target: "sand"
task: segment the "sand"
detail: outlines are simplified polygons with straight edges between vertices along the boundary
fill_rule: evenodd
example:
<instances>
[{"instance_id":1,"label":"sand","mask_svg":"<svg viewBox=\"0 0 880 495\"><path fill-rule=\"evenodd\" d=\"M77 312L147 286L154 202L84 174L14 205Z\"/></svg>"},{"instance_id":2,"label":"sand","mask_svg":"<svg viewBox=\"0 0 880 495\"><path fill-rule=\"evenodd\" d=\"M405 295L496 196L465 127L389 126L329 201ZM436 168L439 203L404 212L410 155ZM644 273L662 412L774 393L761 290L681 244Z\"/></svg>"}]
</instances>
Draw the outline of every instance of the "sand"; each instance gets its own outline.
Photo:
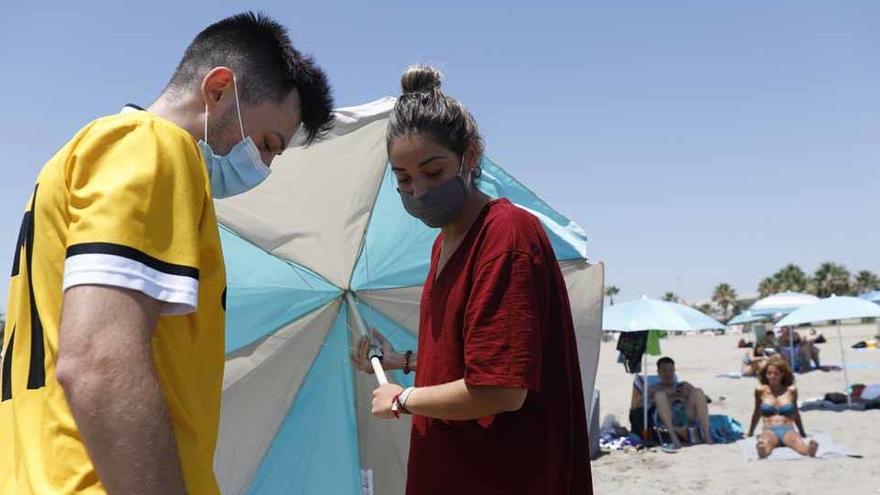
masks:
<instances>
[{"instance_id":1,"label":"sand","mask_svg":"<svg viewBox=\"0 0 880 495\"><path fill-rule=\"evenodd\" d=\"M815 430L830 434L835 440L864 458L808 459L793 461L745 461L737 444L686 446L676 454L668 454L657 449L635 452L612 451L592 462L594 490L597 494L703 493L708 494L880 494L880 410L864 411L804 411L802 417L808 434ZM736 348L739 338L753 340L753 336L731 334L722 336L704 335L672 336L661 341L662 352L676 360L678 377L703 389L714 400L709 406L709 414L727 414L738 420L747 429L753 411L755 378L732 379L715 377L720 374L739 370L745 350ZM612 413L627 429L632 378L617 361L616 342L603 342L596 382L601 394L600 418ZM842 329L847 361L858 363L872 363L876 368L849 370L851 383L880 383L880 351L856 352L849 347L854 343L877 335L877 325L846 325ZM801 399L822 396L828 392L844 390L843 371L813 372L795 376ZM818 327L829 341L819 346L823 363L840 363L837 333L833 327ZM649 373L656 373L655 358L649 357Z\"/></svg>"}]
</instances>

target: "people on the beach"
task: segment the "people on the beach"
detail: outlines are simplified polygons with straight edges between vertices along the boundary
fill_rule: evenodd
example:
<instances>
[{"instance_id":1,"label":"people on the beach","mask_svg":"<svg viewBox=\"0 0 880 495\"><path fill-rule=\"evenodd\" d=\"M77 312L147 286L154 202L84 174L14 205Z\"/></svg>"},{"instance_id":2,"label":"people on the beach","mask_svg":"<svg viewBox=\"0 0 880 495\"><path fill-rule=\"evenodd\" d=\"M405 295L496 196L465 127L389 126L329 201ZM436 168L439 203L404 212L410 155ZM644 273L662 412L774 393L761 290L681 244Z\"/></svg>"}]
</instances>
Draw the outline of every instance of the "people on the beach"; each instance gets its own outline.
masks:
<instances>
[{"instance_id":1,"label":"people on the beach","mask_svg":"<svg viewBox=\"0 0 880 495\"><path fill-rule=\"evenodd\" d=\"M743 376L756 376L770 358L766 351L764 345L756 343L753 348L747 351L743 359L742 370L741 372Z\"/></svg>"},{"instance_id":2,"label":"people on the beach","mask_svg":"<svg viewBox=\"0 0 880 495\"><path fill-rule=\"evenodd\" d=\"M9 290L8 322L0 404L0 494L219 494L214 472L214 453L218 435L224 366L226 275L213 199L244 193L265 179L274 156L280 154L301 127L308 142L321 135L331 121L332 102L324 72L293 47L284 27L266 16L247 13L227 18L206 28L192 41L162 94L148 109L129 104L123 112L88 123L42 167L22 221Z\"/></svg>"},{"instance_id":3,"label":"people on the beach","mask_svg":"<svg viewBox=\"0 0 880 495\"><path fill-rule=\"evenodd\" d=\"M780 328L780 335L778 340L779 350L786 349L783 355L788 356L794 356L795 363L791 363L794 369L798 371L806 371L814 364L815 368L822 369L819 356L820 352L814 341L816 337L803 337L795 330L787 326Z\"/></svg>"},{"instance_id":4,"label":"people on the beach","mask_svg":"<svg viewBox=\"0 0 880 495\"><path fill-rule=\"evenodd\" d=\"M766 330L761 337L757 340L756 345L761 345L764 349L766 354L771 355L775 354L777 351L778 342L775 334L772 328Z\"/></svg>"},{"instance_id":5,"label":"people on the beach","mask_svg":"<svg viewBox=\"0 0 880 495\"><path fill-rule=\"evenodd\" d=\"M712 443L709 427L708 402L705 394L702 389L695 387L686 381L676 381L675 364L670 357L662 357L657 362L657 368L660 382L648 388L648 399L652 402L663 425L670 433L673 448L681 448L681 440L688 440L688 427L698 425L703 441L708 444Z\"/></svg>"},{"instance_id":6,"label":"people on the beach","mask_svg":"<svg viewBox=\"0 0 880 495\"><path fill-rule=\"evenodd\" d=\"M748 435L753 436L759 420L763 418L763 429L757 440L756 446L759 458L767 458L776 447L786 446L803 455L815 456L818 446L814 439L806 440L806 435L797 406L798 394L794 381L794 375L787 361L782 356L772 356L759 373L759 383L754 392L755 404Z\"/></svg>"},{"instance_id":7,"label":"people on the beach","mask_svg":"<svg viewBox=\"0 0 880 495\"><path fill-rule=\"evenodd\" d=\"M400 353L384 342L386 365L416 372L415 387L405 389L395 384L380 385L373 393L373 415L393 420L399 414L413 414L406 493L412 495L435 493L478 494L498 493L571 495L592 493L587 427L573 322L565 282L546 233L536 217L505 199L491 199L478 188L483 144L474 119L460 102L442 92L439 72L430 67L412 67L402 77L403 92L393 109L387 132L387 148L403 206L408 213L440 231L434 247L421 301L417 352ZM372 371L368 361L370 342L366 337L359 342L352 359L363 371Z\"/></svg>"}]
</instances>

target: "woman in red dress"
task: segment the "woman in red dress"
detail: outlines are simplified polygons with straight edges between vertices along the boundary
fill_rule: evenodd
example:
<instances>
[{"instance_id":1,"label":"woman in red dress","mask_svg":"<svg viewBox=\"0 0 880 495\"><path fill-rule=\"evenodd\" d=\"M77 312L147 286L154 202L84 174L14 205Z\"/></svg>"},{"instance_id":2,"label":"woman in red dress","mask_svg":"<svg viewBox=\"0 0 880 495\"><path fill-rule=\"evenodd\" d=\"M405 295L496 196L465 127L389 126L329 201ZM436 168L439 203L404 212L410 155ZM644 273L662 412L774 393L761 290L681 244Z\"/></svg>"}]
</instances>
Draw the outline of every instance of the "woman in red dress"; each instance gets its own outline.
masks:
<instances>
[{"instance_id":1,"label":"woman in red dress","mask_svg":"<svg viewBox=\"0 0 880 495\"><path fill-rule=\"evenodd\" d=\"M395 351L378 331L374 333L385 349L385 367L415 371L415 387L405 389L391 382L374 390L373 413L377 418L394 420L398 412L413 415L406 493L410 495L443 494L592 494L585 410L573 322L566 287L551 245L538 219L504 198L491 199L478 188L483 143L473 117L458 101L442 92L439 71L421 66L408 69L401 78L403 93L394 107L387 133L387 149L404 209L431 227L441 228L432 251L430 268L421 298L418 350ZM369 373L369 339L361 339L352 357L359 368Z\"/></svg>"}]
</instances>

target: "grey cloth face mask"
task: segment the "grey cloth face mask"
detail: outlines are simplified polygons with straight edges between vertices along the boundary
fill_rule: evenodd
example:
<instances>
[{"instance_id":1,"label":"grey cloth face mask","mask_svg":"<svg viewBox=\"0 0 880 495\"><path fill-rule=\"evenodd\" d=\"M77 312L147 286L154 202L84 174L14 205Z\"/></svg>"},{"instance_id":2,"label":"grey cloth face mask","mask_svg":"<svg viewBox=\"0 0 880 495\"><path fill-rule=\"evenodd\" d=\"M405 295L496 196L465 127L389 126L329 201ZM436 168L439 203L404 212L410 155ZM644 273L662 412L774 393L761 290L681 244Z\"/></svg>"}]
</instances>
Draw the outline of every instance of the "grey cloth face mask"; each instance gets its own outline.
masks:
<instances>
[{"instance_id":1,"label":"grey cloth face mask","mask_svg":"<svg viewBox=\"0 0 880 495\"><path fill-rule=\"evenodd\" d=\"M432 228L439 228L452 222L461 211L468 193L464 178L461 175L461 168L459 174L437 186L430 189L424 194L417 198L412 194L398 189L405 210L412 216L419 219L428 226Z\"/></svg>"}]
</instances>

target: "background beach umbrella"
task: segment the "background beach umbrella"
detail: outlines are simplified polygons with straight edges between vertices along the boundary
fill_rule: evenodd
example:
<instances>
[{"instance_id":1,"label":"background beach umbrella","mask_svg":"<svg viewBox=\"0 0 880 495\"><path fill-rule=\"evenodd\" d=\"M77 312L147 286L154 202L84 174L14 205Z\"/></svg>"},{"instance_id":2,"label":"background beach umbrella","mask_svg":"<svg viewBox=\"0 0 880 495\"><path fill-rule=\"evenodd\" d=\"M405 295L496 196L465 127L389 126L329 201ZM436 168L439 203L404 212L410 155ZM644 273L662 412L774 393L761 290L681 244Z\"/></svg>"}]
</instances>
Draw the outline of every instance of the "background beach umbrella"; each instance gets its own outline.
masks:
<instances>
[{"instance_id":1,"label":"background beach umbrella","mask_svg":"<svg viewBox=\"0 0 880 495\"><path fill-rule=\"evenodd\" d=\"M273 162L273 173L265 183L248 194L216 202L228 272L227 353L220 431L215 469L224 494L263 493L356 495L403 493L409 436L409 419L391 422L370 417L371 392L376 385L375 378L352 370L348 351L367 326L376 326L399 350L416 348L419 300L436 232L404 213L385 150L385 132L393 98L337 111L337 122L328 140L306 149L291 148ZM589 409L598 359L602 304L603 268L586 262L586 236L578 226L552 208L490 160L484 159L480 188L493 196L503 196L540 218L554 247L567 283L576 328L586 404ZM388 376L404 385L411 385L413 377L395 371Z\"/></svg>"},{"instance_id":2,"label":"background beach umbrella","mask_svg":"<svg viewBox=\"0 0 880 495\"><path fill-rule=\"evenodd\" d=\"M880 290L875 290L860 294L858 297L872 302L880 304Z\"/></svg>"},{"instance_id":3,"label":"background beach umbrella","mask_svg":"<svg viewBox=\"0 0 880 495\"><path fill-rule=\"evenodd\" d=\"M695 309L681 304L651 299L643 295L641 299L617 304L605 309L602 319L602 330L607 331L629 332L650 331L671 331L694 332L712 329L724 329L725 325ZM642 370L643 374L643 425L647 428L648 395L647 390L647 351L643 356Z\"/></svg>"},{"instance_id":4,"label":"background beach umbrella","mask_svg":"<svg viewBox=\"0 0 880 495\"><path fill-rule=\"evenodd\" d=\"M855 297L833 295L829 298L823 299L815 303L801 308L793 312L778 322L775 326L793 326L804 324L831 321L836 323L840 351L841 363L843 368L848 402L851 406L850 385L842 340L840 321L848 319L863 318L880 318L880 306L869 301ZM791 336L794 331L789 331Z\"/></svg>"},{"instance_id":5,"label":"background beach umbrella","mask_svg":"<svg viewBox=\"0 0 880 495\"><path fill-rule=\"evenodd\" d=\"M736 316L729 321L728 321L727 325L740 325L750 323L761 322L765 322L770 320L772 318L768 315L757 315L753 314L750 310L746 310Z\"/></svg>"},{"instance_id":6,"label":"background beach umbrella","mask_svg":"<svg viewBox=\"0 0 880 495\"><path fill-rule=\"evenodd\" d=\"M772 320L778 320L782 317L804 306L812 304L819 301L819 298L811 294L787 291L781 293L775 294L759 300L752 304L748 311L755 317L765 317L767 321ZM794 352L793 337L793 333L789 331L789 352L792 357Z\"/></svg>"},{"instance_id":7,"label":"background beach umbrella","mask_svg":"<svg viewBox=\"0 0 880 495\"><path fill-rule=\"evenodd\" d=\"M761 299L752 304L748 309L752 315L759 316L767 316L772 317L776 315L786 315L801 307L818 301L820 299L814 295L789 291L771 295Z\"/></svg>"}]
</instances>

